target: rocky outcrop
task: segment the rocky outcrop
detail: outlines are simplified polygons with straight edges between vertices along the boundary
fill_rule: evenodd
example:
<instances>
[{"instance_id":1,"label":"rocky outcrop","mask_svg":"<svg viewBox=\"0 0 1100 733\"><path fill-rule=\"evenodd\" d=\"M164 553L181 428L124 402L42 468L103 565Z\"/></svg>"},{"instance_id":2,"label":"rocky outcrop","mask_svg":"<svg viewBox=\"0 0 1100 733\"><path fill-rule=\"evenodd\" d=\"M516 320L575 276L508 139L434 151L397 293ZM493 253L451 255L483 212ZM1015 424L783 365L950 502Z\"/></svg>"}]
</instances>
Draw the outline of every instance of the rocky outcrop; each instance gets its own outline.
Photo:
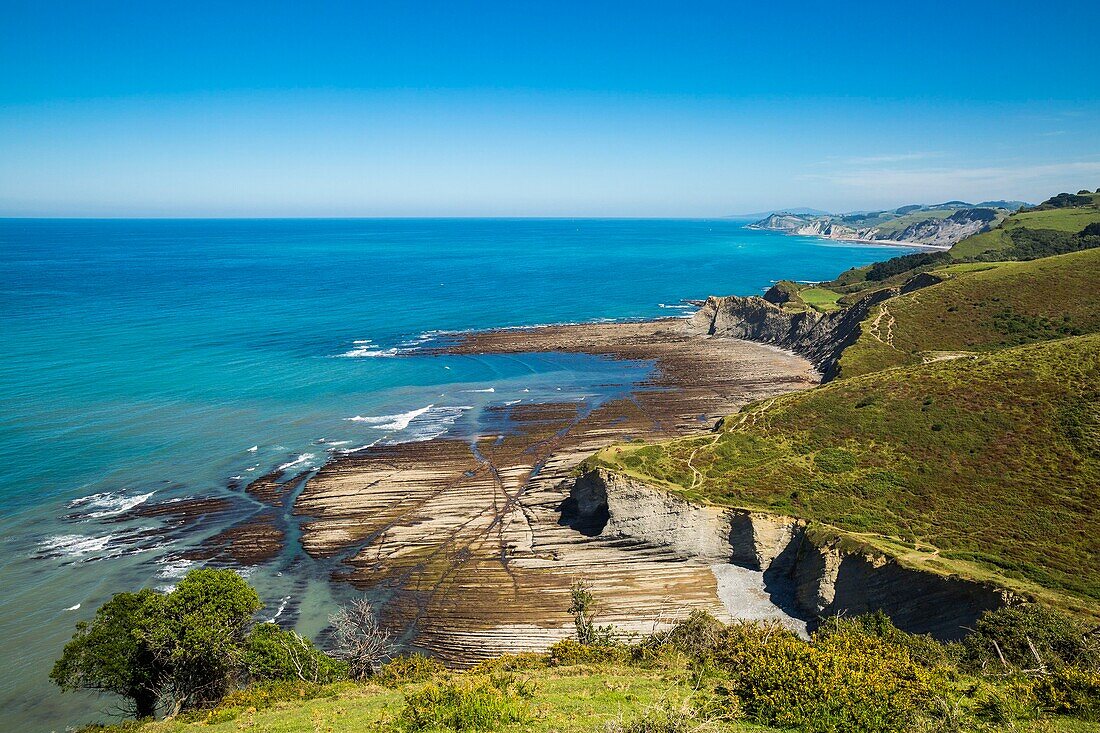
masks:
<instances>
[{"instance_id":1,"label":"rocky outcrop","mask_svg":"<svg viewBox=\"0 0 1100 733\"><path fill-rule=\"evenodd\" d=\"M867 317L870 307L900 292L892 289L877 292L847 308L826 313L809 310L801 311L789 311L759 296L742 297L738 296L710 297L691 319L691 328L701 334L766 343L793 351L809 359L822 374L824 382L834 377L836 364L843 349L855 342L859 335L859 324Z\"/></svg>"},{"instance_id":2,"label":"rocky outcrop","mask_svg":"<svg viewBox=\"0 0 1100 733\"><path fill-rule=\"evenodd\" d=\"M911 569L883 556L845 550L838 540L820 537L801 519L739 509L697 505L638 480L603 469L594 469L576 478L570 493L572 515L564 520L582 522L598 517L599 536L638 540L669 547L679 554L698 556L708 562L726 562L764 572L765 587L776 605L808 621L811 629L821 619L880 610L888 614L899 628L916 633L927 633L941 639L959 639L983 612L1004 606L1012 600L1009 594L993 585Z\"/></svg>"},{"instance_id":3,"label":"rocky outcrop","mask_svg":"<svg viewBox=\"0 0 1100 733\"><path fill-rule=\"evenodd\" d=\"M809 359L821 373L824 381L830 380L835 374L836 365L843 350L856 341L860 334L860 325L867 317L872 307L890 298L941 282L941 278L930 273L921 273L906 281L902 286L875 291L848 307L826 313L810 310L797 311L784 309L782 305L790 297L773 287L763 296L742 296L709 297L690 319L690 328L699 334L761 342L788 349Z\"/></svg>"}]
</instances>

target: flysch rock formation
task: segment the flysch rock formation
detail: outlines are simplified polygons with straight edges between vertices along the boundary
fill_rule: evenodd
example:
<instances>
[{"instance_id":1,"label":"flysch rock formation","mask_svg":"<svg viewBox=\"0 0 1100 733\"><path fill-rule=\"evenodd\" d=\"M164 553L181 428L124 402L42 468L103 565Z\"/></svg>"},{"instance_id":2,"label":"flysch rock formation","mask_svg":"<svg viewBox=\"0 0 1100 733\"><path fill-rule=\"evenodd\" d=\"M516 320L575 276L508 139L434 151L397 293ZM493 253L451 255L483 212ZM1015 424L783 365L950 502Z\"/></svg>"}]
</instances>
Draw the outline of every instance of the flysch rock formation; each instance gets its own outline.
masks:
<instances>
[{"instance_id":1,"label":"flysch rock formation","mask_svg":"<svg viewBox=\"0 0 1100 733\"><path fill-rule=\"evenodd\" d=\"M656 374L629 397L592 407L581 403L520 404L493 408L476 439L443 438L420 443L379 446L331 463L308 481L293 508L302 518L302 543L311 556L333 560L335 576L381 599L384 618L392 627L410 629L414 643L452 663L465 664L502 653L541 648L572 633L569 593L573 579L586 579L601 604L600 620L632 633L649 633L699 607L729 621L733 616L719 598L719 578L725 595L756 589L757 601L767 598L759 574L745 567L743 578L716 574L714 556L679 547L660 538L608 533L580 516L572 505L573 471L582 460L607 444L639 437L670 437L704 429L748 402L816 384L817 374L805 359L764 345L693 335L683 319L647 323L560 327L470 335L448 348L457 353L506 353L541 351L581 351L622 359L656 359ZM787 618L782 610L758 601L752 611Z\"/></svg>"},{"instance_id":2,"label":"flysch rock formation","mask_svg":"<svg viewBox=\"0 0 1100 733\"><path fill-rule=\"evenodd\" d=\"M762 572L766 589L773 603L810 622L811 631L818 619L883 610L900 629L948 640L961 638L983 612L998 608L1013 600L1009 594L994 585L910 569L882 556L845 551L838 542L815 537L804 520L739 509L696 505L643 482L602 469L591 470L576 479L570 495L579 522L597 523L603 536L666 544L674 552L716 563L730 563Z\"/></svg>"}]
</instances>

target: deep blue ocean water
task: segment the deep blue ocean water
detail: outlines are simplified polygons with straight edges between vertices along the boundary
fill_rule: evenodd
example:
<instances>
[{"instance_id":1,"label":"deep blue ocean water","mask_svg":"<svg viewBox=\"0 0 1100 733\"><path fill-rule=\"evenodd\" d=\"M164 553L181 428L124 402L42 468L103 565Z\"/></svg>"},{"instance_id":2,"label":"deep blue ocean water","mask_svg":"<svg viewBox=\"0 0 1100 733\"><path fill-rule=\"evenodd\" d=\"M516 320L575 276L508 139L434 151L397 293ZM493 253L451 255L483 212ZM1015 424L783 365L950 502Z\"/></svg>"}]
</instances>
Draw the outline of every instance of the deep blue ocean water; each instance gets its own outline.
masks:
<instances>
[{"instance_id":1,"label":"deep blue ocean water","mask_svg":"<svg viewBox=\"0 0 1100 733\"><path fill-rule=\"evenodd\" d=\"M147 585L167 587L189 566L177 558L183 546L138 539L143 524L114 522L122 511L141 502L229 493L228 485L286 465L295 470L322 464L330 454L379 441L421 440L443 432L476 432L481 407L513 400L607 399L647 375L649 366L574 355L464 357L416 355L437 331L687 314L683 299L762 292L776 279L822 280L854 266L906 252L901 248L856 245L750 230L733 220L0 220L0 314L5 352L0 367L0 616L0 729L48 730L95 718L110 703L52 690L45 676L76 621L87 618L111 593ZM324 577L301 579L303 565L286 556L253 574L273 616L286 596L297 593L295 623L306 634L319 631L334 602ZM195 541L219 528L201 527Z\"/></svg>"}]
</instances>

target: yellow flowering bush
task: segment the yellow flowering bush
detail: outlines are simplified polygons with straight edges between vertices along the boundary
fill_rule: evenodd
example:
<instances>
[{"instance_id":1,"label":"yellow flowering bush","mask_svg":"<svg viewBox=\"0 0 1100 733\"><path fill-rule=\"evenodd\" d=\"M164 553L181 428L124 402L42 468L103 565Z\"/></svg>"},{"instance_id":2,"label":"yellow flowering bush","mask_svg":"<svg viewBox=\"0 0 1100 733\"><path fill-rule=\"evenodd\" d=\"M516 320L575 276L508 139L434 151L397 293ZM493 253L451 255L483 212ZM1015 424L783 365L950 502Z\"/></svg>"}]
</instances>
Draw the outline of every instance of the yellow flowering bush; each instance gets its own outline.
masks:
<instances>
[{"instance_id":1,"label":"yellow flowering bush","mask_svg":"<svg viewBox=\"0 0 1100 733\"><path fill-rule=\"evenodd\" d=\"M933 672L913 661L906 648L854 630L830 634L811 643L778 626L734 624L718 651L718 658L730 674L729 691L741 700L747 717L759 723L782 727L796 727L812 733L888 733L911 729L916 719L931 705L935 679Z\"/></svg>"}]
</instances>

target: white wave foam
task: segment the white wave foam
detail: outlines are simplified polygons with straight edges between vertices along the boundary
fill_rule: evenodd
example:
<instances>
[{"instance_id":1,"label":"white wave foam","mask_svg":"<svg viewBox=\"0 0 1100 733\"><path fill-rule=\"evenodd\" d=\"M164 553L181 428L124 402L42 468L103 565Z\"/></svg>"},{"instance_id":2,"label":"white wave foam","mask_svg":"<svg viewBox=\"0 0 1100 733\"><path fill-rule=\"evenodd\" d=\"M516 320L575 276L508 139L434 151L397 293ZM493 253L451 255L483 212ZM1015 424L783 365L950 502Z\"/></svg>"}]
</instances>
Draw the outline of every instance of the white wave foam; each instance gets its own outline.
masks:
<instances>
[{"instance_id":1,"label":"white wave foam","mask_svg":"<svg viewBox=\"0 0 1100 733\"><path fill-rule=\"evenodd\" d=\"M663 309L675 309L682 310L693 309L697 307L690 304L670 304L658 303L659 307Z\"/></svg>"},{"instance_id":2,"label":"white wave foam","mask_svg":"<svg viewBox=\"0 0 1100 733\"><path fill-rule=\"evenodd\" d=\"M373 416L356 416L344 419L349 421L365 423L378 430L397 431L406 429L413 420L431 410L434 406L430 404L428 406L407 412L393 415Z\"/></svg>"},{"instance_id":3,"label":"white wave foam","mask_svg":"<svg viewBox=\"0 0 1100 733\"><path fill-rule=\"evenodd\" d=\"M421 442L431 440L444 434L467 411L473 409L473 406L445 406L437 407L414 420L410 423L409 430L398 438L387 442L393 444L398 443Z\"/></svg>"},{"instance_id":4,"label":"white wave foam","mask_svg":"<svg viewBox=\"0 0 1100 733\"><path fill-rule=\"evenodd\" d=\"M170 557L157 561L164 566L157 574L157 577L168 579L179 579L185 576L190 569L195 563L195 561L177 557Z\"/></svg>"},{"instance_id":5,"label":"white wave foam","mask_svg":"<svg viewBox=\"0 0 1100 733\"><path fill-rule=\"evenodd\" d=\"M258 451L258 445L253 445L255 446L250 447L247 452L254 453Z\"/></svg>"},{"instance_id":6,"label":"white wave foam","mask_svg":"<svg viewBox=\"0 0 1100 733\"><path fill-rule=\"evenodd\" d=\"M288 604L291 597L289 595L282 598L279 606L276 612L269 620L269 622L275 622L277 618L282 615Z\"/></svg>"},{"instance_id":7,"label":"white wave foam","mask_svg":"<svg viewBox=\"0 0 1100 733\"><path fill-rule=\"evenodd\" d=\"M82 604L78 603L74 605L63 610L68 611L75 611L80 609L81 605Z\"/></svg>"},{"instance_id":8,"label":"white wave foam","mask_svg":"<svg viewBox=\"0 0 1100 733\"><path fill-rule=\"evenodd\" d=\"M36 556L40 558L60 557L65 558L82 558L88 555L103 553L119 535L112 534L97 536L68 534L52 536L38 544ZM116 548L112 548L111 552L102 557L112 557L123 553Z\"/></svg>"},{"instance_id":9,"label":"white wave foam","mask_svg":"<svg viewBox=\"0 0 1100 733\"><path fill-rule=\"evenodd\" d=\"M313 459L315 455L311 453L303 453L293 460L278 466L277 470L282 471L287 469L307 462Z\"/></svg>"},{"instance_id":10,"label":"white wave foam","mask_svg":"<svg viewBox=\"0 0 1100 733\"><path fill-rule=\"evenodd\" d=\"M351 454L360 451L368 449L379 443L382 439L382 437L372 442L355 448L347 449L343 449L336 452L343 454Z\"/></svg>"},{"instance_id":11,"label":"white wave foam","mask_svg":"<svg viewBox=\"0 0 1100 733\"><path fill-rule=\"evenodd\" d=\"M156 492L150 492L142 494L131 495L109 492L103 492L69 501L68 508L74 508L80 507L92 511L86 511L83 516L89 518L98 518L117 515L129 510L147 501Z\"/></svg>"},{"instance_id":12,"label":"white wave foam","mask_svg":"<svg viewBox=\"0 0 1100 733\"><path fill-rule=\"evenodd\" d=\"M522 399L517 399L515 400L505 401L503 405L510 406L520 403L521 401L522 403Z\"/></svg>"},{"instance_id":13,"label":"white wave foam","mask_svg":"<svg viewBox=\"0 0 1100 733\"><path fill-rule=\"evenodd\" d=\"M495 393L495 387L488 387L490 388L480 389L462 390L463 392L468 393Z\"/></svg>"}]
</instances>

